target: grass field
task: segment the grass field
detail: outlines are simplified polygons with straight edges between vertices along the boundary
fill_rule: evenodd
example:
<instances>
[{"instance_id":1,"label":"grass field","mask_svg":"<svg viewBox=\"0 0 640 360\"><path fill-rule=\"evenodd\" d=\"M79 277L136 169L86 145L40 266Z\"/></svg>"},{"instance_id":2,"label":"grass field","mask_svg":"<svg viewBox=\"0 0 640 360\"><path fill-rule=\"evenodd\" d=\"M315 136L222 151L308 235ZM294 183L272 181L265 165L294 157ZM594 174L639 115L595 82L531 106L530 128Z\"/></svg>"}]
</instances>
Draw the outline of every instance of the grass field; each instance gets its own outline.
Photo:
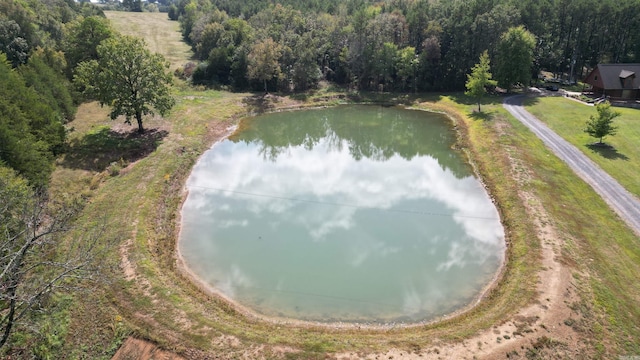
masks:
<instances>
[{"instance_id":1,"label":"grass field","mask_svg":"<svg viewBox=\"0 0 640 360\"><path fill-rule=\"evenodd\" d=\"M191 60L192 53L190 47L183 41L180 32L180 27L178 21L169 21L166 13L144 13L132 12L106 11L105 14L119 32L126 35L137 36L145 39L150 50L162 54L169 61L171 70L175 69L182 66L187 62Z\"/></svg>"},{"instance_id":2,"label":"grass field","mask_svg":"<svg viewBox=\"0 0 640 360\"><path fill-rule=\"evenodd\" d=\"M572 327L580 341L579 354L585 358L607 358L640 353L640 284L640 250L637 239L594 192L544 147L539 140L501 107L501 98L485 98L482 114L473 113L474 102L462 95L415 95L355 94L325 89L309 95L266 99L248 94L196 90L182 84L174 92L178 103L168 118L144 119L152 136L137 138L121 137L130 129L109 119L107 110L94 103L82 104L72 125L69 154L58 161L51 191L63 195L81 194L90 199L77 223L83 226L104 218L111 224L109 235L120 238L119 245L110 251L110 270L105 273L108 285L66 300L58 315L65 318L57 325L66 340L56 354L58 358L109 358L125 337L132 334L182 354L214 354L218 358L325 358L336 351L360 355L392 348L415 354L435 355L450 345L463 344L482 332L511 321L520 308L535 305L541 295L536 293L536 284L546 281L540 258L542 242L548 241L546 234L536 232L538 221L552 225L558 234L558 256L572 273L571 287L579 296L571 305L577 319L558 319L558 323L541 324L536 331L540 348L527 341L517 349L521 358L546 358L541 351L570 347L557 339L557 328ZM497 287L477 306L463 315L425 326L382 330L332 329L265 322L243 316L226 303L204 293L176 269L175 248L183 184L198 156L247 113L292 106L321 106L348 102L372 102L399 103L449 113L460 134L458 147L468 154L496 202L508 235L508 262ZM171 29L176 23L160 19L162 14L138 13L107 13L118 30L131 32L133 18L150 45L158 32ZM161 46L153 45L166 55L173 54L172 64L188 60L189 52L173 52L179 41L179 35ZM546 214L528 211L535 202ZM629 163L639 161L625 152ZM132 151L139 145L145 150L139 153Z\"/></svg>"},{"instance_id":3,"label":"grass field","mask_svg":"<svg viewBox=\"0 0 640 360\"><path fill-rule=\"evenodd\" d=\"M605 137L604 142L611 147L591 146L598 140L591 137L583 131L586 122L590 116L597 114L595 107L585 105L581 103L560 97L530 99L526 109L543 121L558 134L573 144L625 187L630 192L640 197L640 181L638 177L640 173L640 110L625 108L612 108L616 111L621 112L621 116L614 119L614 124L619 127L616 135Z\"/></svg>"}]
</instances>

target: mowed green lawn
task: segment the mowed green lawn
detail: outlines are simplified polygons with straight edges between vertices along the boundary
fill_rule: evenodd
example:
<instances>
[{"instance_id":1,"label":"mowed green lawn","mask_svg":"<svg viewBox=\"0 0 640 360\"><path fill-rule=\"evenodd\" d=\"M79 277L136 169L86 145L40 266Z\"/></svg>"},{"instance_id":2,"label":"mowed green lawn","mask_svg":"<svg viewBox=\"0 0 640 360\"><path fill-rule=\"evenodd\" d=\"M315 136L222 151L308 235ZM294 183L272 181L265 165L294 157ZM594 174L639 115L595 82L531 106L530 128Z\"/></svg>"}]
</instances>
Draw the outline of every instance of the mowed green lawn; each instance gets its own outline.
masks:
<instances>
[{"instance_id":1,"label":"mowed green lawn","mask_svg":"<svg viewBox=\"0 0 640 360\"><path fill-rule=\"evenodd\" d=\"M589 146L598 141L584 132L585 123L591 115L597 115L596 108L568 99L557 97L543 97L526 100L526 109L545 123L558 134L573 144L625 187L630 192L640 197L640 110L616 107L612 108L622 114L613 121L618 128L617 135L605 137L604 142L612 147Z\"/></svg>"}]
</instances>

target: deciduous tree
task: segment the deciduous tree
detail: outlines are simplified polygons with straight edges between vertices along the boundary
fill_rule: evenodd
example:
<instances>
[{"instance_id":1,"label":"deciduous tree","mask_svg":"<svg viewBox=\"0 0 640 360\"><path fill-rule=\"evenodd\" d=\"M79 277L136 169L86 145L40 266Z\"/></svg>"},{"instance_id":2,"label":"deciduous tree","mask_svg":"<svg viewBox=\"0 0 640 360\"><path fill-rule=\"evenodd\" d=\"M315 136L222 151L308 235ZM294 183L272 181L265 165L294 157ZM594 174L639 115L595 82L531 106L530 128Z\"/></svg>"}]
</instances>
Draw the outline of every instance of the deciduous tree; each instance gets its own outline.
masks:
<instances>
[{"instance_id":1,"label":"deciduous tree","mask_svg":"<svg viewBox=\"0 0 640 360\"><path fill-rule=\"evenodd\" d=\"M390 42L385 42L374 54L372 67L375 75L374 78L377 79L376 85L385 87L393 82L393 79L396 73L396 69L398 52L398 46Z\"/></svg>"},{"instance_id":2,"label":"deciduous tree","mask_svg":"<svg viewBox=\"0 0 640 360\"><path fill-rule=\"evenodd\" d=\"M275 77L279 76L281 72L280 66L278 61L280 57L280 46L270 38L268 38L253 45L248 56L248 75L249 79L255 79L263 82L265 93L268 93L267 82Z\"/></svg>"},{"instance_id":3,"label":"deciduous tree","mask_svg":"<svg viewBox=\"0 0 640 360\"><path fill-rule=\"evenodd\" d=\"M532 76L531 71L533 63L533 51L536 45L536 40L535 36L524 28L524 26L512 27L503 34L498 45L496 73L496 79L499 85L509 91L513 85L520 83L527 86Z\"/></svg>"},{"instance_id":4,"label":"deciduous tree","mask_svg":"<svg viewBox=\"0 0 640 360\"><path fill-rule=\"evenodd\" d=\"M477 99L478 108L478 112L481 112L481 99L486 92L486 86L495 86L498 82L492 79L492 75L490 71L490 59L487 51L486 50L480 55L479 62L472 69L472 73L467 75L467 81L465 85L468 90L464 93L467 95Z\"/></svg>"},{"instance_id":5,"label":"deciduous tree","mask_svg":"<svg viewBox=\"0 0 640 360\"><path fill-rule=\"evenodd\" d=\"M404 90L406 84L411 77L412 80L414 92L415 91L416 79L416 71L419 64L419 60L415 52L415 48L409 46L402 49L398 50L397 61L396 68L397 66L397 74L400 80L401 89Z\"/></svg>"},{"instance_id":6,"label":"deciduous tree","mask_svg":"<svg viewBox=\"0 0 640 360\"><path fill-rule=\"evenodd\" d=\"M143 115L158 113L164 116L176 102L170 94L170 86L172 82L172 75L165 71L169 65L161 54L152 54L146 47L144 40L135 37L124 36L105 40L98 47L98 59L79 64L75 81L85 87L84 92L88 95L96 98L102 104L111 106L110 118L114 119L123 114L126 118L125 122L131 125L131 119L136 118L139 133L144 131L142 119Z\"/></svg>"},{"instance_id":7,"label":"deciduous tree","mask_svg":"<svg viewBox=\"0 0 640 360\"><path fill-rule=\"evenodd\" d=\"M292 74L291 79L296 91L303 91L316 86L322 75L321 71L318 65L318 42L312 37L310 33L306 33L302 36L297 38L293 51L296 56L296 59L292 67Z\"/></svg>"},{"instance_id":8,"label":"deciduous tree","mask_svg":"<svg viewBox=\"0 0 640 360\"><path fill-rule=\"evenodd\" d=\"M91 60L98 60L98 55L97 48L103 40L114 36L114 32L111 28L107 19L97 16L90 16L73 22L67 25L65 38L63 42L63 46L69 70L71 74L73 70L80 62Z\"/></svg>"}]
</instances>

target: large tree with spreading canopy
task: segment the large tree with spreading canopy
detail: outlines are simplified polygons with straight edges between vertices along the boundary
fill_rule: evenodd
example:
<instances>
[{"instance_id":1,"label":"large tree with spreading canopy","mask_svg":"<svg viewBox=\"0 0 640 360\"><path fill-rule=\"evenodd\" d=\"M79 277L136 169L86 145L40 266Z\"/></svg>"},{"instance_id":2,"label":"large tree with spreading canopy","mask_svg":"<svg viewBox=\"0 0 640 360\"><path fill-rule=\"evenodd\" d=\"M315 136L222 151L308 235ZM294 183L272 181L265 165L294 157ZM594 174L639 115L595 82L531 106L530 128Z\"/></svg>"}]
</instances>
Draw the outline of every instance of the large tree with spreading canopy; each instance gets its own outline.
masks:
<instances>
[{"instance_id":1,"label":"large tree with spreading canopy","mask_svg":"<svg viewBox=\"0 0 640 360\"><path fill-rule=\"evenodd\" d=\"M170 86L172 82L172 75L165 71L169 65L161 54L152 54L146 47L144 40L135 37L123 36L106 39L97 47L98 60L92 60L79 64L75 81L84 87L84 93L111 107L110 115L113 120L122 114L126 118L125 122L131 125L131 119L136 118L139 133L144 131L142 119L143 115L159 113L164 116L176 103L170 93Z\"/></svg>"}]
</instances>

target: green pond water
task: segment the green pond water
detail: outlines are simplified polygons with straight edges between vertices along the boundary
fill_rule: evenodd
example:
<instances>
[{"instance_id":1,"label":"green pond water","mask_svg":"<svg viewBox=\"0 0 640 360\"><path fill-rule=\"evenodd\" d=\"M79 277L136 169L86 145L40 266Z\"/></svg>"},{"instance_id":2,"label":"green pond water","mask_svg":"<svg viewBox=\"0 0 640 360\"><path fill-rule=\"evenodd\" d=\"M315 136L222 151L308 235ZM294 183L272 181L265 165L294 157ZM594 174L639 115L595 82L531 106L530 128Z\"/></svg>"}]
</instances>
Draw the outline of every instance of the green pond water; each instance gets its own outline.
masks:
<instances>
[{"instance_id":1,"label":"green pond water","mask_svg":"<svg viewBox=\"0 0 640 360\"><path fill-rule=\"evenodd\" d=\"M244 120L234 135L216 144L200 158L187 181L188 196L183 206L179 250L191 271L222 294L259 314L319 322L410 323L433 320L470 305L495 276L503 260L505 248L504 233L494 204L462 155L450 149L456 137L447 118L439 114L376 106L343 106L327 109L277 113Z\"/></svg>"}]
</instances>

